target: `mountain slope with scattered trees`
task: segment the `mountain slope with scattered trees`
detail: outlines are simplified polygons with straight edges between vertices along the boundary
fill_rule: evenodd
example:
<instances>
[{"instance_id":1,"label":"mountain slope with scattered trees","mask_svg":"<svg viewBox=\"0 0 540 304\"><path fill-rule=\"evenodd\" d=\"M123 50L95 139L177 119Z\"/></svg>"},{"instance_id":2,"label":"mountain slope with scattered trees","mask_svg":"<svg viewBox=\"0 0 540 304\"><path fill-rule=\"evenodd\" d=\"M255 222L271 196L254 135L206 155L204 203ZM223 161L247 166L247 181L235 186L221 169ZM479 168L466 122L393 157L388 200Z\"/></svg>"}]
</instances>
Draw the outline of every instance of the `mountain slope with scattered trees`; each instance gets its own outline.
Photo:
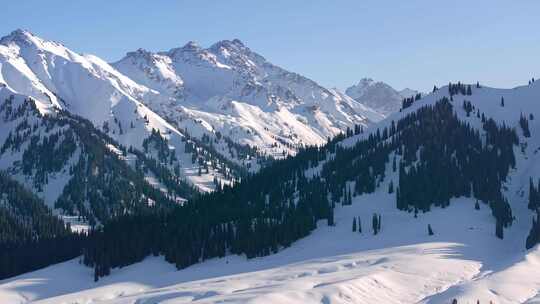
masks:
<instances>
[{"instance_id":1,"label":"mountain slope with scattered trees","mask_svg":"<svg viewBox=\"0 0 540 304\"><path fill-rule=\"evenodd\" d=\"M89 249L85 252L85 263L96 268L96 278L108 273L110 267L122 266L141 260L149 254L163 254L167 260L182 268L209 258L223 256L228 253L245 254L248 258L267 255L275 252L310 233L315 227L318 220L324 219L329 226L334 225L334 207L338 204L349 205L350 197L373 192L385 179L385 169L392 155L393 169L399 172L399 180L396 184L396 207L407 212L429 211L432 206L446 207L452 197L474 197L489 205L497 223L497 236L503 238L502 228L512 224L512 211L499 190L509 171L515 164L513 149L517 144L517 134L512 130L489 119L484 122L484 136L489 140L483 143L481 133L459 120L449 99L444 98L433 105L427 105L384 128L376 130L349 148L338 145L339 137L324 146L305 149L296 156L276 163L245 179L240 183L187 202L170 213L150 212L146 214L117 218L106 225L103 230L91 233ZM381 218L379 214L373 218L374 234L381 229ZM432 182L434 174L439 174L436 184Z\"/></svg>"}]
</instances>

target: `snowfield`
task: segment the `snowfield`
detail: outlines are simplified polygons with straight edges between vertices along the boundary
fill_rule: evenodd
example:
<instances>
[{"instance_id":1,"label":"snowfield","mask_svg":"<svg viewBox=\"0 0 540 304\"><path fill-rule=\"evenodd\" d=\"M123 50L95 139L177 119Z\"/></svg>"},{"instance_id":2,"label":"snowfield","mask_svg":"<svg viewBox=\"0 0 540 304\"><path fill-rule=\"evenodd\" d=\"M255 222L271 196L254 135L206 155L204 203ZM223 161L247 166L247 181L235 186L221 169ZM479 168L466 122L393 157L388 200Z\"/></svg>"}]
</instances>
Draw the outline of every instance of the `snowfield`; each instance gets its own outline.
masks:
<instances>
[{"instance_id":1,"label":"snowfield","mask_svg":"<svg viewBox=\"0 0 540 304\"><path fill-rule=\"evenodd\" d=\"M275 255L249 260L239 256L230 256L205 262L180 271L158 257L148 258L141 263L113 271L112 275L94 283L92 279L92 269L83 266L74 260L0 282L0 299L2 303L225 303L449 303L456 296L464 303L476 303L476 298L486 303L523 303L537 295L540 285L540 271L535 271L540 265L540 248L524 252L522 232L517 226L507 230L507 236L503 242L494 236L494 221L486 205L478 211L474 210L474 201L467 199L454 199L446 210L439 209L417 216L396 210L390 196L383 191L357 199L349 206L339 208L336 213L337 226L331 228L321 222L318 229L308 237ZM382 232L374 237L368 224L372 212L382 213ZM352 216L361 215L363 234L351 231ZM435 236L428 236L426 224L431 224L435 232Z\"/></svg>"}]
</instances>

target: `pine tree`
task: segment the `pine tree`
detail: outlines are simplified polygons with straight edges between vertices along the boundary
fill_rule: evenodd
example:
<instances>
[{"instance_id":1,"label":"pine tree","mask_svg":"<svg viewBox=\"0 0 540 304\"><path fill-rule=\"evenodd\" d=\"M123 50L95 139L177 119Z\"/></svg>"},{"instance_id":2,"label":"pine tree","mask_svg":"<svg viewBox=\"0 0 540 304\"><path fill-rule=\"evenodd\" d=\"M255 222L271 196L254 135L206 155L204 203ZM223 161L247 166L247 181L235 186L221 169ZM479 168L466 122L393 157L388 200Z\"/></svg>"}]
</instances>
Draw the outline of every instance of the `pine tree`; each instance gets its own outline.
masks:
<instances>
[{"instance_id":1,"label":"pine tree","mask_svg":"<svg viewBox=\"0 0 540 304\"><path fill-rule=\"evenodd\" d=\"M353 217L352 230L354 232L358 231L357 230L357 226L356 217Z\"/></svg>"},{"instance_id":2,"label":"pine tree","mask_svg":"<svg viewBox=\"0 0 540 304\"><path fill-rule=\"evenodd\" d=\"M388 193L391 194L394 192L393 181L390 181L388 188Z\"/></svg>"},{"instance_id":3,"label":"pine tree","mask_svg":"<svg viewBox=\"0 0 540 304\"><path fill-rule=\"evenodd\" d=\"M535 186L531 176L530 180L529 191L529 199L528 208L532 210L536 210L540 205L540 193L538 189Z\"/></svg>"},{"instance_id":4,"label":"pine tree","mask_svg":"<svg viewBox=\"0 0 540 304\"><path fill-rule=\"evenodd\" d=\"M433 235L434 235L433 231L430 224L428 224L428 235L432 236Z\"/></svg>"},{"instance_id":5,"label":"pine tree","mask_svg":"<svg viewBox=\"0 0 540 304\"><path fill-rule=\"evenodd\" d=\"M361 233L362 233L362 228L361 219L359 215L358 218L358 232Z\"/></svg>"},{"instance_id":6,"label":"pine tree","mask_svg":"<svg viewBox=\"0 0 540 304\"><path fill-rule=\"evenodd\" d=\"M527 250L533 247L538 243L540 242L540 224L538 221L539 216L537 216L536 219L533 216L532 222L532 226L528 236L527 235L526 244L526 248Z\"/></svg>"},{"instance_id":7,"label":"pine tree","mask_svg":"<svg viewBox=\"0 0 540 304\"><path fill-rule=\"evenodd\" d=\"M329 213L327 219L327 225L329 226L333 226L335 225L334 218L334 212L333 208L329 208Z\"/></svg>"},{"instance_id":8,"label":"pine tree","mask_svg":"<svg viewBox=\"0 0 540 304\"><path fill-rule=\"evenodd\" d=\"M501 239L505 238L504 237L503 225L500 220L497 219L496 222L496 236Z\"/></svg>"},{"instance_id":9,"label":"pine tree","mask_svg":"<svg viewBox=\"0 0 540 304\"><path fill-rule=\"evenodd\" d=\"M378 218L376 214L373 214L372 221L372 225L373 233L375 236L378 232Z\"/></svg>"}]
</instances>

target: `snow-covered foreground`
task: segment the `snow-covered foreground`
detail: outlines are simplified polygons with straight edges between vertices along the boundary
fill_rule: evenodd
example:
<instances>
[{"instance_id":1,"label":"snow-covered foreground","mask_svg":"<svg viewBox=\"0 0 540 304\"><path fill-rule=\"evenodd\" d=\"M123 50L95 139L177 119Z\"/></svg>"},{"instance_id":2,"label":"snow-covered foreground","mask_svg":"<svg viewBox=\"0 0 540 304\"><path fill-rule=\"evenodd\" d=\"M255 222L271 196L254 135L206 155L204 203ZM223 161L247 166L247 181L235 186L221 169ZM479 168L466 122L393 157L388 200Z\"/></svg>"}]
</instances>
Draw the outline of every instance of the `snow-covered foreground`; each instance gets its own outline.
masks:
<instances>
[{"instance_id":1,"label":"snow-covered foreground","mask_svg":"<svg viewBox=\"0 0 540 304\"><path fill-rule=\"evenodd\" d=\"M318 229L309 236L275 255L250 260L237 256L215 259L178 271L160 258L147 258L144 262L117 270L95 284L92 280L92 270L81 265L74 260L0 282L0 303L7 303L227 303L449 303L455 296L463 303L476 303L477 298L483 303L523 303L530 299L532 304L540 288L540 248L525 253L522 227L517 224L505 231L507 237L501 241L494 236L494 220L486 205L476 212L472 199L454 199L448 209L438 209L417 216L396 210L392 196L381 191L356 199L352 206L338 207L336 214L337 226L329 227L321 221ZM375 236L370 232L372 212L382 213L382 232ZM361 216L363 233L351 232L352 216ZM428 223L434 228L435 236L429 236L427 232ZM525 205L525 201L514 202Z\"/></svg>"}]
</instances>

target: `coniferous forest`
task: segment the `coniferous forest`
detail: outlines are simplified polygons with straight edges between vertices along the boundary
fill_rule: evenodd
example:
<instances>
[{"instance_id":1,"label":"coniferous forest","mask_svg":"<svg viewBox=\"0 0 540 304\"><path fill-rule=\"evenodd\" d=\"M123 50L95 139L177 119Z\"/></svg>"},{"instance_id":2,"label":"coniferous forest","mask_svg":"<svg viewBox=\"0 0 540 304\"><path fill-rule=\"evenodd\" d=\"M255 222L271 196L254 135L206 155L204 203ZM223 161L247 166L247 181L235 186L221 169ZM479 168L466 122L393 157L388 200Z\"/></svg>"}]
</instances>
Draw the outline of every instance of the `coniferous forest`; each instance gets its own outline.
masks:
<instances>
[{"instance_id":1,"label":"coniferous forest","mask_svg":"<svg viewBox=\"0 0 540 304\"><path fill-rule=\"evenodd\" d=\"M4 173L0 173L0 279L33 270L79 256L86 236L71 232L61 219L52 214L51 210L38 198L19 184L11 179Z\"/></svg>"},{"instance_id":2,"label":"coniferous forest","mask_svg":"<svg viewBox=\"0 0 540 304\"><path fill-rule=\"evenodd\" d=\"M452 197L466 196L475 198L489 206L496 221L497 236L503 238L504 228L512 224L512 211L499 190L509 171L515 164L513 147L518 144L516 131L489 119L482 120L487 141L483 143L479 132L457 118L450 100L444 98L432 106L425 106L382 129L371 133L348 148L338 143L345 135L328 142L324 147L307 147L297 155L274 163L233 186L226 186L215 192L202 195L170 210L145 210L139 213L113 218L101 228L91 232L84 250L84 264L95 268L95 279L108 274L111 268L128 265L141 260L148 255L162 255L180 269L204 260L229 254L244 254L249 258L271 254L309 234L320 220L330 226L334 225L333 209L336 204L351 204L352 196L373 192L384 181L386 165L392 164L393 170L399 172L399 182L396 186L396 207L407 212L429 211L432 206L447 207ZM373 216L373 234L381 230L381 216ZM304 173L310 169L315 170L311 177ZM429 183L433 176L437 177L438 183Z\"/></svg>"},{"instance_id":3,"label":"coniferous forest","mask_svg":"<svg viewBox=\"0 0 540 304\"><path fill-rule=\"evenodd\" d=\"M204 260L229 254L244 254L249 258L272 254L306 236L320 224L335 225L334 206L351 204L354 196L374 192L385 180L388 166L400 178L389 182L388 192L395 195L396 208L408 212L428 212L433 206L445 208L453 197L472 197L489 206L496 220L495 235L504 239L504 229L513 223L512 210L500 190L510 169L515 166L514 146L519 143L516 131L483 115L469 103L462 104L467 114L475 110L483 128L481 132L458 119L451 100L443 98L434 105L424 106L383 128L364 135L360 127L336 137L321 147L305 147L296 156L273 162L256 173L245 175L240 183L220 186L215 192L203 194L197 192L166 168L176 160L157 130L144 143L144 152L129 148L123 151L137 156L134 168L125 165L118 155L111 153L99 140L112 140L91 127L91 122L68 115L40 120L47 130L57 130L43 140L30 136L35 127L23 119L17 133L10 135L2 149L17 149L29 137L29 147L23 155L22 170L39 173L36 186L75 154L77 149L84 149L78 161L70 169L73 176L55 206L65 209L73 208L93 223L102 222L84 235L74 234L39 200L5 175L1 175L3 188L2 225L0 265L4 265L0 277L7 277L81 255L84 264L94 268L95 280L110 273L111 268L124 266L140 261L150 255L161 255L181 269ZM169 190L163 193L144 182L144 173L150 169ZM526 245L528 249L540 241L540 225L536 216ZM539 189L531 179L529 208L538 211ZM11 109L7 103L2 107L10 119L25 117L28 109ZM376 236L384 225L381 215L373 214L372 231ZM345 138L360 135L360 139L350 145L340 144ZM84 206L75 204L86 200L90 202L91 212L85 213ZM183 204L174 204L174 197L191 197ZM360 219L353 224L353 231L362 231ZM148 204L145 198L151 198L154 204ZM39 251L49 254L35 256ZM62 142L56 146L48 142Z\"/></svg>"}]
</instances>

